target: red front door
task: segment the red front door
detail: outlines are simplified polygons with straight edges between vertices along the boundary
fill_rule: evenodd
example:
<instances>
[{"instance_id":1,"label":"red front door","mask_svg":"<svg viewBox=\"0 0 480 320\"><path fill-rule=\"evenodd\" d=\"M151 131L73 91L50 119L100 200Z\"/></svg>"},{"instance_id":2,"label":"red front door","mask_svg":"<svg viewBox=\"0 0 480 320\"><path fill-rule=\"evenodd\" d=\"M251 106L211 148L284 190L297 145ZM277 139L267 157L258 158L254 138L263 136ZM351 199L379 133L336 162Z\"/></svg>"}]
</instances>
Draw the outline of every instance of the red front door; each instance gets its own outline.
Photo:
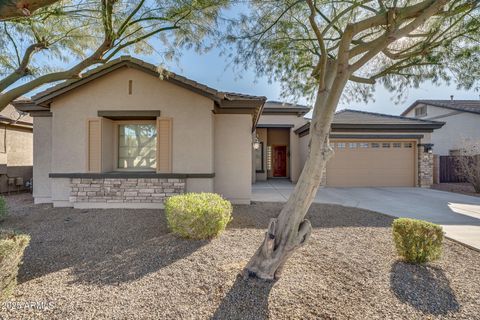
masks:
<instances>
[{"instance_id":1,"label":"red front door","mask_svg":"<svg viewBox=\"0 0 480 320\"><path fill-rule=\"evenodd\" d=\"M287 147L285 146L274 146L273 149L273 176L276 177L286 177L287 175L286 169L287 165Z\"/></svg>"}]
</instances>

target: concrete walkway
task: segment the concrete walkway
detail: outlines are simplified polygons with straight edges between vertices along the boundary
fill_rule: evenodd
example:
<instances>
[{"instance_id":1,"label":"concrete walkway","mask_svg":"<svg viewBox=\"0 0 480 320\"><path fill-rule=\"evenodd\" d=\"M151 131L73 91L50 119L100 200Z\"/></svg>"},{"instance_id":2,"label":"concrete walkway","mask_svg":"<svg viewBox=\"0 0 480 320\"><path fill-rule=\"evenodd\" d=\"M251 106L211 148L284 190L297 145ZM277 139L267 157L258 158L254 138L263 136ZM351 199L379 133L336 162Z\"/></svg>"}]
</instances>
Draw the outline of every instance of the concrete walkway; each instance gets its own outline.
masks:
<instances>
[{"instance_id":1,"label":"concrete walkway","mask_svg":"<svg viewBox=\"0 0 480 320\"><path fill-rule=\"evenodd\" d=\"M414 188L321 188L316 196L314 202L335 204L366 209L397 217L407 217L425 220L442 225L447 236L453 239L480 250L480 197L476 197L430 189ZM266 182L258 182L252 186L252 201L263 202L285 202L295 186L287 180L270 180Z\"/></svg>"}]
</instances>

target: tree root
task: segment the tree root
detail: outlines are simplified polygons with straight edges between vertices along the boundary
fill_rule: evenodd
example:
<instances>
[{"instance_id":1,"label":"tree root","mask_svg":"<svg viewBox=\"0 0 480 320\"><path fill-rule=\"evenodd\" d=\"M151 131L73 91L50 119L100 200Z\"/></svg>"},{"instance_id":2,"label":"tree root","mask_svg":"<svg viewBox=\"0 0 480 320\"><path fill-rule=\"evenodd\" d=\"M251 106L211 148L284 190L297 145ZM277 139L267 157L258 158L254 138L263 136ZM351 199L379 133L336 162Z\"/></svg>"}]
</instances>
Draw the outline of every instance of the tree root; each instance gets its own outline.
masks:
<instances>
[{"instance_id":1,"label":"tree root","mask_svg":"<svg viewBox=\"0 0 480 320\"><path fill-rule=\"evenodd\" d=\"M293 253L297 249L305 244L311 233L312 227L310 221L305 219L299 225L295 236L288 242L281 241L282 237L286 237L286 234L279 234L278 221L277 219L271 219L264 240L262 244L247 265L243 273L245 278L258 278L266 280L275 280L280 278L284 264ZM286 229L283 230L284 233L286 233Z\"/></svg>"}]
</instances>

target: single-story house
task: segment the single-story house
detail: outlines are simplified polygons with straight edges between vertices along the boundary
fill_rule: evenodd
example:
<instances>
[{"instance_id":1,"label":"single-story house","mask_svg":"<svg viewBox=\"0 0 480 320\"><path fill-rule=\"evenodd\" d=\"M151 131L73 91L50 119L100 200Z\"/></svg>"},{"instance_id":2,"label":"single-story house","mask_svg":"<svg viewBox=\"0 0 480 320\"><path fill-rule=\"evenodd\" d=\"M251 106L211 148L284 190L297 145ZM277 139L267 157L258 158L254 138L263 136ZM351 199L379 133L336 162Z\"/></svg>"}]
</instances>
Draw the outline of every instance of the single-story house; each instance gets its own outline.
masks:
<instances>
[{"instance_id":1,"label":"single-story house","mask_svg":"<svg viewBox=\"0 0 480 320\"><path fill-rule=\"evenodd\" d=\"M34 179L33 195L36 203L51 203L55 206L66 206L78 208L154 208L161 207L166 197L185 192L217 192L235 203L250 203L252 182L274 178L289 178L293 183L297 180L306 157L308 138L308 121L303 117L310 109L304 106L266 101L265 97L218 91L212 88L131 57L121 57L86 73L79 79L64 82L37 94L30 99L15 101L16 106L34 117ZM347 185L344 162L355 161L348 174L356 174L354 185L394 185L425 186L429 184L430 164L430 133L444 124L439 122L350 111L337 114L338 121L332 127L332 136L337 154L333 160L340 163L327 169L326 185ZM373 182L364 178L365 172L376 177L386 174L390 179L372 178ZM335 171L341 176L336 180L331 177ZM400 177L405 174L409 177L404 179Z\"/></svg>"},{"instance_id":2,"label":"single-story house","mask_svg":"<svg viewBox=\"0 0 480 320\"><path fill-rule=\"evenodd\" d=\"M414 117L420 119L440 121L446 123L443 127L433 132L431 138L432 143L435 145L435 154L442 156L446 156L452 154L461 149L466 141L480 142L480 100L454 100L452 95L452 100L417 100L402 113L403 116Z\"/></svg>"},{"instance_id":3,"label":"single-story house","mask_svg":"<svg viewBox=\"0 0 480 320\"><path fill-rule=\"evenodd\" d=\"M28 183L32 179L33 145L33 120L28 114L18 111L13 105L9 105L0 112L0 193L5 193L16 192L29 189Z\"/></svg>"}]
</instances>

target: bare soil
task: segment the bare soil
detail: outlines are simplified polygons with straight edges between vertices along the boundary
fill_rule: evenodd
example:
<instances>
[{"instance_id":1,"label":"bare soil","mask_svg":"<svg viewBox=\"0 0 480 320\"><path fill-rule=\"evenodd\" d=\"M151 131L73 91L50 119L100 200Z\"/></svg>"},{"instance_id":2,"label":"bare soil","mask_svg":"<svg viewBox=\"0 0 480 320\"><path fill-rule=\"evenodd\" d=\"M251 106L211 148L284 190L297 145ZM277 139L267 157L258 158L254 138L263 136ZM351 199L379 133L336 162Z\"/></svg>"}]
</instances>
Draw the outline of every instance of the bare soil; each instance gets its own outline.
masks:
<instances>
[{"instance_id":1,"label":"bare soil","mask_svg":"<svg viewBox=\"0 0 480 320\"><path fill-rule=\"evenodd\" d=\"M450 192L463 194L480 197L480 193L476 193L474 187L469 183L441 183L439 184L435 184L431 186L431 188L443 191L447 191Z\"/></svg>"},{"instance_id":2,"label":"bare soil","mask_svg":"<svg viewBox=\"0 0 480 320\"><path fill-rule=\"evenodd\" d=\"M248 206L235 206L233 220L224 234L210 241L193 241L180 239L168 232L164 215L161 210L78 210L67 208L53 208L49 205L32 205L29 195L10 196L11 214L2 226L28 232L32 237L31 245L27 248L14 297L3 303L0 312L0 319L265 319L480 319L480 253L448 240L444 243L444 254L441 260L424 266L406 264L396 256L391 238L391 218L374 212L334 205L313 205L309 213L314 229L308 244L294 254L285 268L283 278L274 283L255 280L244 281L238 274L259 245L270 218L276 216L282 205L277 203L259 203Z\"/></svg>"}]
</instances>

